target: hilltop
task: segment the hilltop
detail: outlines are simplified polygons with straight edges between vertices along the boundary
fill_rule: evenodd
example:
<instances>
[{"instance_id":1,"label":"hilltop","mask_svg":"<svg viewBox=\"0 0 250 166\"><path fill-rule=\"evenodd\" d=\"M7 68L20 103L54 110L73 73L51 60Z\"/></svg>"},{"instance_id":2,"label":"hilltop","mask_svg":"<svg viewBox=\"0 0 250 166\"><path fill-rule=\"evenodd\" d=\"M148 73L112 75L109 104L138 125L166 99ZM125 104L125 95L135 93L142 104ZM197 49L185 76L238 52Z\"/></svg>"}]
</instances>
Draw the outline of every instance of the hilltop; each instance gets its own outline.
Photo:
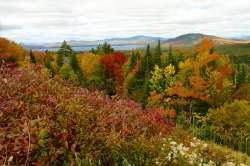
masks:
<instances>
[{"instance_id":1,"label":"hilltop","mask_svg":"<svg viewBox=\"0 0 250 166\"><path fill-rule=\"evenodd\" d=\"M203 34L197 33L188 33L190 34L185 34L177 37L175 38L170 39L166 41L163 41L163 45L169 45L182 47L183 46L192 46L200 43L202 39L202 38L206 38L210 39L215 43L213 44L220 45L225 45L242 44L249 44L250 42L250 40L236 39L230 39L216 36Z\"/></svg>"}]
</instances>

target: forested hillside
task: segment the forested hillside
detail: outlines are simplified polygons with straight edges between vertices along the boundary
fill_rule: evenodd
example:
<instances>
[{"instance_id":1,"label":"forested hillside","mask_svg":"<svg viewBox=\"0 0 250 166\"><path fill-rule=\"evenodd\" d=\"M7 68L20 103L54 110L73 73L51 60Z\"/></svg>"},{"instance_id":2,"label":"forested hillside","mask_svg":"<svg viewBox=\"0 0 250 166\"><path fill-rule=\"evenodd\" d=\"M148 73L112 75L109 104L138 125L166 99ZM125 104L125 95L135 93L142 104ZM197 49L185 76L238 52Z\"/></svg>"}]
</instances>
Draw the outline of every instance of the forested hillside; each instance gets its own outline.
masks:
<instances>
[{"instance_id":1,"label":"forested hillside","mask_svg":"<svg viewBox=\"0 0 250 166\"><path fill-rule=\"evenodd\" d=\"M153 48L149 44L144 50L136 49L125 53L113 49L111 45L105 43L88 52L75 52L65 40L57 52L25 50L20 45L0 37L0 162L4 165L125 165L239 165L250 165L250 144L249 140L250 136L250 74L247 65L243 63L232 63L227 55L217 52L213 42L205 37L201 42L193 46L192 52L169 47L167 52L162 50L161 41L157 42Z\"/></svg>"}]
</instances>

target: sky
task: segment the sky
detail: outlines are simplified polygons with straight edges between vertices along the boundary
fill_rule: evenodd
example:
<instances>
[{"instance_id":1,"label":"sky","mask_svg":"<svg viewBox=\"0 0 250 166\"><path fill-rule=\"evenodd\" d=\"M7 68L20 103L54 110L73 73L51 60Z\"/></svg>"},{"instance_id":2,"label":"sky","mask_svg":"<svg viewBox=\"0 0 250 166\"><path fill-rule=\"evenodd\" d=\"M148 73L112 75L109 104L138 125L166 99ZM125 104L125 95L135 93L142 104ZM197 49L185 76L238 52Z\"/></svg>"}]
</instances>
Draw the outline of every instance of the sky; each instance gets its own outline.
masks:
<instances>
[{"instance_id":1,"label":"sky","mask_svg":"<svg viewBox=\"0 0 250 166\"><path fill-rule=\"evenodd\" d=\"M127 37L137 35L147 35L161 37L173 37L188 33L201 33L226 37L250 36L250 0L228 0L224 1L220 0L0 0L0 36L9 38L9 39L24 43L32 43L55 42L65 40L94 40L118 37Z\"/></svg>"}]
</instances>

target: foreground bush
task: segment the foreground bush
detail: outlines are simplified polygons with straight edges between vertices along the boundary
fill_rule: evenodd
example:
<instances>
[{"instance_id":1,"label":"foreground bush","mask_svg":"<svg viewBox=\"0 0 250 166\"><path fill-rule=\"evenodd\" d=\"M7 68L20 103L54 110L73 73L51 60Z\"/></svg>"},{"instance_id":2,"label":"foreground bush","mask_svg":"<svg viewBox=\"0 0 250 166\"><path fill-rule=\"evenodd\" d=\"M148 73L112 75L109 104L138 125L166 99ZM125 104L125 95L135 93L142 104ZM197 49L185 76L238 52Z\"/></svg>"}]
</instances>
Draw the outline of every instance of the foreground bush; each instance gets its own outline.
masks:
<instances>
[{"instance_id":1,"label":"foreground bush","mask_svg":"<svg viewBox=\"0 0 250 166\"><path fill-rule=\"evenodd\" d=\"M139 105L132 101L122 99L118 97L109 98L98 92L89 92L88 90L68 84L63 81L58 81L41 77L39 73L40 69L29 71L14 67L9 69L5 67L0 70L0 139L0 163L14 165L34 164L41 165L61 165L65 164L90 165L113 165L116 163L133 163L137 165L152 165L159 152L159 147L162 141L162 138L169 134L172 124L169 120L165 119L165 114L160 110L143 110Z\"/></svg>"},{"instance_id":2,"label":"foreground bush","mask_svg":"<svg viewBox=\"0 0 250 166\"><path fill-rule=\"evenodd\" d=\"M250 136L250 103L247 101L241 100L237 100L230 104L225 104L221 107L216 109L210 109L208 115L208 120L211 125L211 129L214 134L219 138L222 143L227 145L230 147L246 152L250 154L250 149L247 148L250 146L250 140L249 142Z\"/></svg>"},{"instance_id":3,"label":"foreground bush","mask_svg":"<svg viewBox=\"0 0 250 166\"><path fill-rule=\"evenodd\" d=\"M167 165L176 166L174 165L183 166L215 166L219 165L226 166L246 166L250 164L250 157L245 154L239 153L240 152L235 152L227 148L217 145L209 143L206 143L196 138L188 137L183 138L179 137L178 138L174 137L169 137L168 139L164 139L164 142L162 146L162 152L156 160L156 165Z\"/></svg>"}]
</instances>

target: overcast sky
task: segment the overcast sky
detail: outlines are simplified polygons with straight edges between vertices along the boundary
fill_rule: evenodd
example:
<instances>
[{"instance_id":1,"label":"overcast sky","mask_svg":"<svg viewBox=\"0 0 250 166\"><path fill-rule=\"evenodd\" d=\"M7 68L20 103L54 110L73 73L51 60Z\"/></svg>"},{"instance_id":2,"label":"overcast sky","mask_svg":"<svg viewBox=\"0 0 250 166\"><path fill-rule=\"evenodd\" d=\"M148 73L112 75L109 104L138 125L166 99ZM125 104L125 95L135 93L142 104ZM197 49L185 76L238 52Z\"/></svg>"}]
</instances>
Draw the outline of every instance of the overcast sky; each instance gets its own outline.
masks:
<instances>
[{"instance_id":1,"label":"overcast sky","mask_svg":"<svg viewBox=\"0 0 250 166\"><path fill-rule=\"evenodd\" d=\"M148 35L164 37L172 37L186 33L204 33L212 35L226 36L226 37L250 35L250 0L155 0L0 0L0 36L7 37L18 42L24 42L28 43L35 42L51 42L64 40L92 40L116 37L124 37L138 35Z\"/></svg>"}]
</instances>

